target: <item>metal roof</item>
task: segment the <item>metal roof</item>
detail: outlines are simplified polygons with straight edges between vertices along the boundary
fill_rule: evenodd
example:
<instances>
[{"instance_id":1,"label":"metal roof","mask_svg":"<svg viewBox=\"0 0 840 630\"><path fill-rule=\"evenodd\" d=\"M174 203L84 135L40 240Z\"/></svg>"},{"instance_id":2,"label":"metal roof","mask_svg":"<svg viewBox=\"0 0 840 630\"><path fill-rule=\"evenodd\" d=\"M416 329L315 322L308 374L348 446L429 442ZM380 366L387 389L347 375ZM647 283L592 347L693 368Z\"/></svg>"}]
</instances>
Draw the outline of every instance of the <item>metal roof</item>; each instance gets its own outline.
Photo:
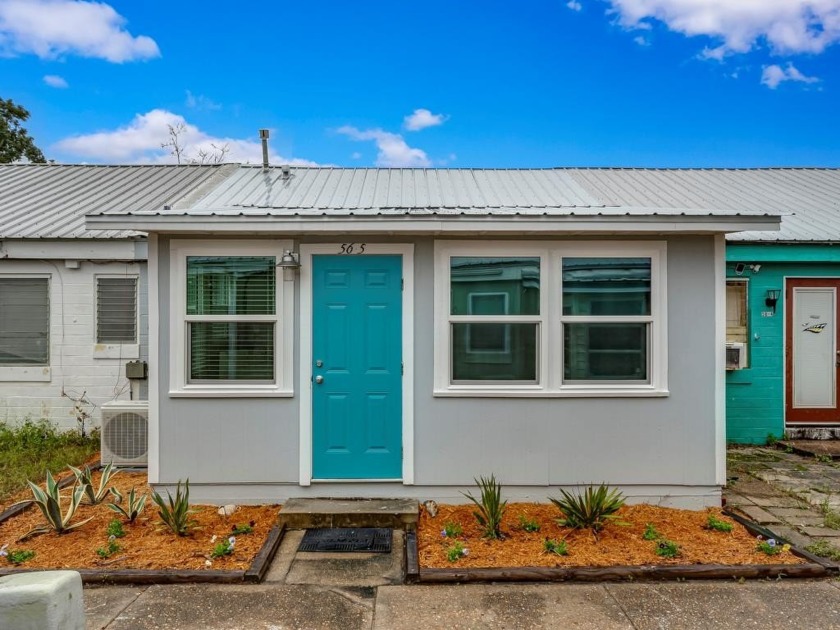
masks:
<instances>
[{"instance_id":1,"label":"metal roof","mask_svg":"<svg viewBox=\"0 0 840 630\"><path fill-rule=\"evenodd\" d=\"M2 164L0 168L0 238L12 239L119 238L140 238L143 234L129 230L98 230L88 231L85 227L85 214L109 211L127 213L151 209L186 201L191 193L196 194L231 170L231 165L160 165L126 166L31 164Z\"/></svg>"},{"instance_id":2,"label":"metal roof","mask_svg":"<svg viewBox=\"0 0 840 630\"><path fill-rule=\"evenodd\" d=\"M228 178L191 205L174 205L170 211L142 212L138 214L170 216L242 215L251 217L380 216L466 215L475 216L517 215L564 216L674 216L678 215L717 216L747 215L774 216L786 209L777 204L769 205L774 199L772 187L756 185L746 194L738 174L754 171L710 171L627 169L415 169L299 167L263 169L259 166L240 165ZM761 193L762 199L750 198ZM835 179L840 189L840 175Z\"/></svg>"}]
</instances>

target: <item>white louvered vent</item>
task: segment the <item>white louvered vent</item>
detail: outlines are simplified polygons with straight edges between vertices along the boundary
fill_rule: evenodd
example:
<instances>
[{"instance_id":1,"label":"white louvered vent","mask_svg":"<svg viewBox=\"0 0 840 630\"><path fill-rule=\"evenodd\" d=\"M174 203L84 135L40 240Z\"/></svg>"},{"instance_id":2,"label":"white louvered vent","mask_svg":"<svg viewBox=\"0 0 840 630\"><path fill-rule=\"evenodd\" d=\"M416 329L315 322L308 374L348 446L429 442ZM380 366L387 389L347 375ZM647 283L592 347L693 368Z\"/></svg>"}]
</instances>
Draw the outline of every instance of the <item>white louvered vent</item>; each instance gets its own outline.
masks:
<instances>
[{"instance_id":1,"label":"white louvered vent","mask_svg":"<svg viewBox=\"0 0 840 630\"><path fill-rule=\"evenodd\" d=\"M97 343L106 344L137 344L137 278L132 276L124 277L97 277Z\"/></svg>"},{"instance_id":2,"label":"white louvered vent","mask_svg":"<svg viewBox=\"0 0 840 630\"><path fill-rule=\"evenodd\" d=\"M116 466L146 466L148 451L148 403L144 401L131 402L112 402L102 406L101 461L103 465L112 463Z\"/></svg>"}]
</instances>

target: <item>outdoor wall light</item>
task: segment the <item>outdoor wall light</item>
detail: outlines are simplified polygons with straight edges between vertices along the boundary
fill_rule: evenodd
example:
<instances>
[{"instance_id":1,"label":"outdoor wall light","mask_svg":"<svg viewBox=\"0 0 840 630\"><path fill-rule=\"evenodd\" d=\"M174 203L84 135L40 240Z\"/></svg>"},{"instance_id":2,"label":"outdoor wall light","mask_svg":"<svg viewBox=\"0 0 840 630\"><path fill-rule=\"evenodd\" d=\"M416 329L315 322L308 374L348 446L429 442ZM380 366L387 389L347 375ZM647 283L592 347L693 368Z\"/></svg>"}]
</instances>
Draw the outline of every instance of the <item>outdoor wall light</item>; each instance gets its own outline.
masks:
<instances>
[{"instance_id":1,"label":"outdoor wall light","mask_svg":"<svg viewBox=\"0 0 840 630\"><path fill-rule=\"evenodd\" d=\"M774 315L776 311L776 305L780 294L780 290L775 289L771 289L766 291L765 304L766 306L772 308Z\"/></svg>"},{"instance_id":2,"label":"outdoor wall light","mask_svg":"<svg viewBox=\"0 0 840 630\"><path fill-rule=\"evenodd\" d=\"M286 270L294 271L299 269L301 265L300 264L299 253L286 250L279 263L277 263L276 267Z\"/></svg>"}]
</instances>

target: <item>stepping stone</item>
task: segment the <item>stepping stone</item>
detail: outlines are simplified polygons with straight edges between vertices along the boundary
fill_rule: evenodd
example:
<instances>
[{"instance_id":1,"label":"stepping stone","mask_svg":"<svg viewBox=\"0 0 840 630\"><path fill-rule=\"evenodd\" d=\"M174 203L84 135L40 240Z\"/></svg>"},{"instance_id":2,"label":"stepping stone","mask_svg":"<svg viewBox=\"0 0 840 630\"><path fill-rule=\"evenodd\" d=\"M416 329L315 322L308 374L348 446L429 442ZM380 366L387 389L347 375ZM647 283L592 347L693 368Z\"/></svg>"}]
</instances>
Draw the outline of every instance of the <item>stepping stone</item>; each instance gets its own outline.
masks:
<instances>
[{"instance_id":1,"label":"stepping stone","mask_svg":"<svg viewBox=\"0 0 840 630\"><path fill-rule=\"evenodd\" d=\"M739 509L748 516L752 520L759 524L764 525L781 523L781 519L767 511L757 506L744 506Z\"/></svg>"},{"instance_id":2,"label":"stepping stone","mask_svg":"<svg viewBox=\"0 0 840 630\"><path fill-rule=\"evenodd\" d=\"M813 537L840 538L840 530L823 527L807 527L807 526L800 529L805 535Z\"/></svg>"}]
</instances>

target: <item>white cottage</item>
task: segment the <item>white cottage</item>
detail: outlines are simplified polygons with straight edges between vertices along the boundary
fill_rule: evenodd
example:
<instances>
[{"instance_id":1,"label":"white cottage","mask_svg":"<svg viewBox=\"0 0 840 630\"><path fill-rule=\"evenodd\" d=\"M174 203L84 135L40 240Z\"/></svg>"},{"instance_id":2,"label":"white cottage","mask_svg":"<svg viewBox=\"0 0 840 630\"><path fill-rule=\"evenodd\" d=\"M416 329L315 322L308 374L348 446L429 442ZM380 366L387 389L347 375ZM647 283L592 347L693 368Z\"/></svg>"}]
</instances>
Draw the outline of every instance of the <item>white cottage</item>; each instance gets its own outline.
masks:
<instances>
[{"instance_id":1,"label":"white cottage","mask_svg":"<svg viewBox=\"0 0 840 630\"><path fill-rule=\"evenodd\" d=\"M110 401L146 397L146 380L127 380L124 366L131 361L147 361L146 236L133 230L88 231L84 224L85 213L102 209L141 209L175 201L217 172L217 167L51 165L47 164L0 164L0 422L17 423L26 420L48 419L64 428L76 428L78 415L85 414L88 428L99 424L102 405Z\"/></svg>"},{"instance_id":2,"label":"white cottage","mask_svg":"<svg viewBox=\"0 0 840 630\"><path fill-rule=\"evenodd\" d=\"M105 209L88 214L88 230L138 230L149 234L150 376L149 481L165 488L189 477L195 501L279 501L298 496L401 497L458 501L477 475L496 474L511 499L543 500L558 488L603 481L619 487L630 499L690 507L718 504L725 479L724 408L725 279L724 234L732 231L777 229L779 217L759 211L722 211L697 202L693 191L713 183L722 195L739 195L724 172L602 169L491 170L483 169L364 169L226 166L219 182L175 203Z\"/></svg>"}]
</instances>

